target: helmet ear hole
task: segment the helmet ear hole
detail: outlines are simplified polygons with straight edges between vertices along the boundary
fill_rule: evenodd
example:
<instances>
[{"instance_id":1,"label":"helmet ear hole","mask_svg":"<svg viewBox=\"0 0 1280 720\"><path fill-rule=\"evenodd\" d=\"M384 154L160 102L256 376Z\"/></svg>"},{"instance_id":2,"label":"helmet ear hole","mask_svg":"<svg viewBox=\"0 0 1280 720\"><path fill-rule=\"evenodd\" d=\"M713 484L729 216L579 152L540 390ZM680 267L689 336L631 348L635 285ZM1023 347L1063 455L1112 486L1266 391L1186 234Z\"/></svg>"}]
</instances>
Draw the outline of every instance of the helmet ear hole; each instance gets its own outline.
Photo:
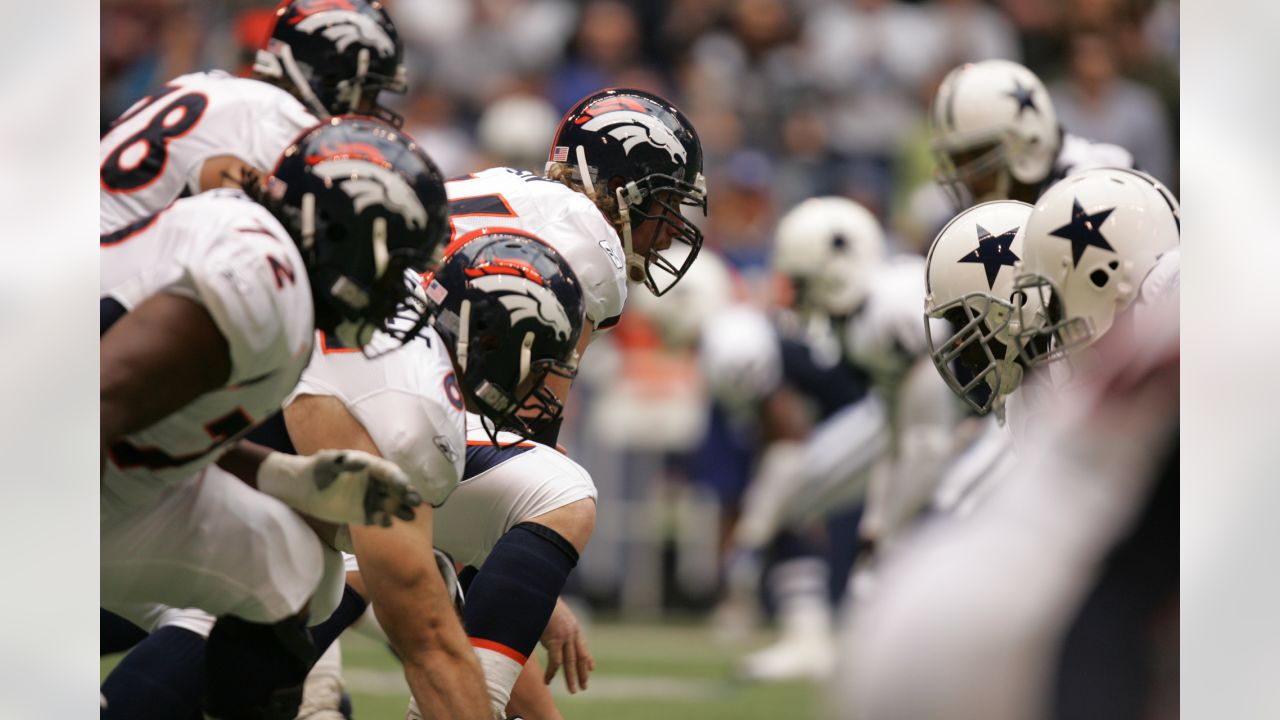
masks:
<instances>
[{"instance_id":1,"label":"helmet ear hole","mask_svg":"<svg viewBox=\"0 0 1280 720\"><path fill-rule=\"evenodd\" d=\"M1098 288L1102 288L1106 286L1110 279L1110 275L1102 270L1098 269L1093 271L1089 276L1090 281Z\"/></svg>"},{"instance_id":2,"label":"helmet ear hole","mask_svg":"<svg viewBox=\"0 0 1280 720\"><path fill-rule=\"evenodd\" d=\"M1119 263L1116 259L1107 264L1109 268L1114 271L1119 268Z\"/></svg>"}]
</instances>

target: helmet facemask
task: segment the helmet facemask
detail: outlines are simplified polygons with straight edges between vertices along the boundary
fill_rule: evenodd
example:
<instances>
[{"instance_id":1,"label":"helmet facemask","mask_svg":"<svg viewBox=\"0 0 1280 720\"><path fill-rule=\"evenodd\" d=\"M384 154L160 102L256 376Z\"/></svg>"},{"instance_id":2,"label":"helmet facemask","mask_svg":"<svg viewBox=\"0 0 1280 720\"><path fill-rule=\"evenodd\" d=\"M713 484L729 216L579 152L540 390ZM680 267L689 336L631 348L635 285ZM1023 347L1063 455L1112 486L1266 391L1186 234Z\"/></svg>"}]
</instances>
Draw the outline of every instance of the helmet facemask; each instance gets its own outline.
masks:
<instances>
[{"instance_id":1,"label":"helmet facemask","mask_svg":"<svg viewBox=\"0 0 1280 720\"><path fill-rule=\"evenodd\" d=\"M688 183L668 175L651 175L637 182L628 183L615 190L622 229L622 239L629 272L633 269L643 274L643 282L653 295L662 296L680 281L695 261L703 243L703 236L700 228L682 214L685 207L700 209L705 217L707 210L705 181L699 173L694 183ZM667 228L671 228L671 243L680 242L690 249L679 266L663 255L659 243ZM645 253L641 255L635 251L633 235L635 229L649 221L653 221Z\"/></svg>"},{"instance_id":2,"label":"helmet facemask","mask_svg":"<svg viewBox=\"0 0 1280 720\"><path fill-rule=\"evenodd\" d=\"M1037 274L1023 274L1015 279L1015 291L1029 299L1019 306L1019 327L1017 339L1022 348L1022 354L1028 367L1036 367L1063 358L1075 350L1089 345L1096 336L1093 324L1087 316L1070 316L1061 295L1047 277Z\"/></svg>"},{"instance_id":3,"label":"helmet facemask","mask_svg":"<svg viewBox=\"0 0 1280 720\"><path fill-rule=\"evenodd\" d=\"M969 143L962 149L957 149L953 146L934 145L934 154L937 165L935 179L942 187L958 211L985 201L1008 198L1012 187L1012 178L1008 169L1006 146L1003 138L996 136L980 142Z\"/></svg>"},{"instance_id":4,"label":"helmet facemask","mask_svg":"<svg viewBox=\"0 0 1280 720\"><path fill-rule=\"evenodd\" d=\"M378 94L383 91L402 95L407 92L406 69L403 64L397 65L395 76L369 72L369 49L362 49L357 56L357 73L355 77L340 80L333 85L333 100L325 104L336 114L353 113L375 117L398 129L403 126L403 117L394 111L377 103Z\"/></svg>"},{"instance_id":5,"label":"helmet facemask","mask_svg":"<svg viewBox=\"0 0 1280 720\"><path fill-rule=\"evenodd\" d=\"M480 382L471 398L481 412L482 425L494 446L504 447L497 437L499 432L509 432L518 436L517 443L532 440L559 420L563 413L563 403L545 383L547 377L554 375L569 380L576 376L576 368L568 363L550 360L542 360L531 364L529 372L512 394L486 380Z\"/></svg>"},{"instance_id":6,"label":"helmet facemask","mask_svg":"<svg viewBox=\"0 0 1280 720\"><path fill-rule=\"evenodd\" d=\"M1016 340L1012 341L1020 307L985 293L973 292L925 314L925 331L931 359L948 386L979 414L986 414L1003 403L1003 398L1016 389L1021 381L1023 371ZM955 331L939 344L935 339L930 318L946 320Z\"/></svg>"},{"instance_id":7,"label":"helmet facemask","mask_svg":"<svg viewBox=\"0 0 1280 720\"><path fill-rule=\"evenodd\" d=\"M423 304L413 293L411 278L416 278L427 260L418 253L403 248L388 253L384 267L371 287L367 287L348 275L335 262L308 258L308 263L315 262L313 293L316 297L316 324L318 329L332 333L344 347L359 348L367 358L375 358L394 350L418 337L430 321ZM375 341L375 332L386 336Z\"/></svg>"},{"instance_id":8,"label":"helmet facemask","mask_svg":"<svg viewBox=\"0 0 1280 720\"><path fill-rule=\"evenodd\" d=\"M403 95L407 90L406 67L399 63L394 77L368 71L370 50L361 48L357 57L357 71L354 77L335 77L296 59L287 43L271 38L265 50L259 50L254 67L254 72L283 86L302 102L311 113L322 119L335 115L356 114L374 117L387 123L398 129L403 126L403 116L377 103L377 95L383 91Z\"/></svg>"}]
</instances>

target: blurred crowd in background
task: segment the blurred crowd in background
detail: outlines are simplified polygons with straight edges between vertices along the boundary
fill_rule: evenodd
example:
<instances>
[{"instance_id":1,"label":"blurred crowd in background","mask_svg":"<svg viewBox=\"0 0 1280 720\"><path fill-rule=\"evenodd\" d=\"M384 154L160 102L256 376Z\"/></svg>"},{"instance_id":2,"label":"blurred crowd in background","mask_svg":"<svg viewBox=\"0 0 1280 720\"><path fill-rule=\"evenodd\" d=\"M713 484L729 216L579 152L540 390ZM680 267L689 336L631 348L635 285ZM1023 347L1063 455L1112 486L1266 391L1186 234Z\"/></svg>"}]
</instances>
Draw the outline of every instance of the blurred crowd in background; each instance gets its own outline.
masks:
<instances>
[{"instance_id":1,"label":"blurred crowd in background","mask_svg":"<svg viewBox=\"0 0 1280 720\"><path fill-rule=\"evenodd\" d=\"M710 201L703 225L707 248L719 252L738 273L744 293L764 304L773 288L766 265L776 220L802 198L833 194L853 197L879 216L894 250L921 253L955 211L934 181L926 110L940 80L955 64L991 58L1019 60L1045 80L1064 128L1089 140L1116 143L1131 151L1140 167L1177 190L1179 8L1176 0L383 0L405 41L410 93L382 100L405 116L405 126L450 177L501 164L541 170L558 118L579 98L604 86L633 86L670 98L690 116L702 139ZM706 411L695 361L664 349L640 317L625 317L612 342L588 351L564 436L571 454L591 472L601 492L597 532L573 582L587 598L638 615L712 602L717 591L718 503L692 476L708 463L684 462L701 444ZM273 4L258 0L104 0L101 12L102 127L151 89L184 72L217 68L245 74L271 30Z\"/></svg>"}]
</instances>

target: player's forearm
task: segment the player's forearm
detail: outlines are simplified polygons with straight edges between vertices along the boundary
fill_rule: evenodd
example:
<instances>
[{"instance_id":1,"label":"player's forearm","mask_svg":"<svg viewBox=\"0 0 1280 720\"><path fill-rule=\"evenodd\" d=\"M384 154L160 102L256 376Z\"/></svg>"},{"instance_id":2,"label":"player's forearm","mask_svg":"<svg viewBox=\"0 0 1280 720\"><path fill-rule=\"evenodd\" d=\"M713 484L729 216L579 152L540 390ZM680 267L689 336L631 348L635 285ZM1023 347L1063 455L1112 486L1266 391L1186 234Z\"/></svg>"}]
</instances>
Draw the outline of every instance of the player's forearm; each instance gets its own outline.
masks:
<instances>
[{"instance_id":1,"label":"player's forearm","mask_svg":"<svg viewBox=\"0 0 1280 720\"><path fill-rule=\"evenodd\" d=\"M393 589L378 586L377 582L370 583L371 599L378 619L403 662L406 680L425 717L490 719L489 700L481 669L449 600L432 561L430 570L424 567L419 581Z\"/></svg>"},{"instance_id":2,"label":"player's forearm","mask_svg":"<svg viewBox=\"0 0 1280 720\"><path fill-rule=\"evenodd\" d=\"M389 528L351 528L366 594L378 620L403 663L406 680L425 717L456 718L490 718L489 703L481 669L468 642L436 566L431 547L430 513L420 513L423 517Z\"/></svg>"},{"instance_id":3,"label":"player's forearm","mask_svg":"<svg viewBox=\"0 0 1280 720\"><path fill-rule=\"evenodd\" d=\"M479 664L469 645L464 644L461 650L441 648L421 654L414 662L404 662L405 677L424 719L456 720L493 720L489 699L484 687Z\"/></svg>"}]
</instances>

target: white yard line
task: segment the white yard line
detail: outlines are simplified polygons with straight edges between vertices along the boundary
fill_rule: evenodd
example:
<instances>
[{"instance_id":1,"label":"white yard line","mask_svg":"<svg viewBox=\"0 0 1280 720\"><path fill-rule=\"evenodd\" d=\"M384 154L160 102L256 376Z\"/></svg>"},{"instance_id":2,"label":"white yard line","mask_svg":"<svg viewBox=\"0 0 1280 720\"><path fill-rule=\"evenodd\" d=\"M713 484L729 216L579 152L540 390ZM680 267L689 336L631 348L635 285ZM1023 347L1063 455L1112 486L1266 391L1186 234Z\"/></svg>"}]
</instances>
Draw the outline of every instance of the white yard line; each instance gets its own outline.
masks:
<instances>
[{"instance_id":1,"label":"white yard line","mask_svg":"<svg viewBox=\"0 0 1280 720\"><path fill-rule=\"evenodd\" d=\"M591 678L589 690L570 696L559 677L553 683L553 694L562 699L607 700L661 699L684 701L702 701L720 698L731 692L733 687L727 681L703 678L685 678L660 676L596 675ZM343 671L348 689L354 692L377 695L404 695L407 699L408 691L403 676L398 670L378 670L347 666Z\"/></svg>"}]
</instances>

